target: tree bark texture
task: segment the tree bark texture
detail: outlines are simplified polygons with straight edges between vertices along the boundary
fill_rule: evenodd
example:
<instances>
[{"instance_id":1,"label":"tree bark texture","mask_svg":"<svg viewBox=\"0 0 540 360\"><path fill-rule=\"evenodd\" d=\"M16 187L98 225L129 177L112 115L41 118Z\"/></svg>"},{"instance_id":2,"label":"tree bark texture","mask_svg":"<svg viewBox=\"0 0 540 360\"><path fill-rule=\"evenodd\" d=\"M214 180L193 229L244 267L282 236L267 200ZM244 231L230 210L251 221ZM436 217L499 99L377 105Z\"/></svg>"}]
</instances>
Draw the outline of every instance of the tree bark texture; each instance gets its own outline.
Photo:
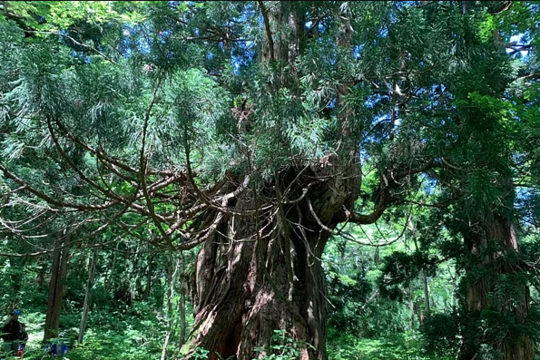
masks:
<instances>
[{"instance_id":1,"label":"tree bark texture","mask_svg":"<svg viewBox=\"0 0 540 360\"><path fill-rule=\"evenodd\" d=\"M327 302L325 278L320 259L332 228L343 219L343 208L351 209L359 184L359 176L335 176L310 192L303 200L291 205L280 205L265 213L250 217L233 216L220 224L213 237L208 239L198 254L194 295L195 327L189 337L184 353L187 359L197 346L211 351L209 359L227 358L234 355L239 359L263 358L266 354L275 330L285 330L301 349L300 359L326 359L326 328ZM258 208L258 192L249 190L237 201L235 208L239 211ZM313 171L305 173L306 179L324 178ZM266 350L260 352L254 350L260 347ZM355 174L351 167L349 173ZM284 188L286 184L278 182Z\"/></svg>"},{"instance_id":2,"label":"tree bark texture","mask_svg":"<svg viewBox=\"0 0 540 360\"><path fill-rule=\"evenodd\" d=\"M479 325L481 317L495 314L507 327L526 326L529 306L531 300L527 281L524 277L518 263L515 259L519 251L516 234L511 220L499 214L494 213L490 218L485 220L482 226L470 229L465 235L465 244L472 257L464 284L466 288L465 305L468 317L465 327L464 338L459 357L460 360L472 360L479 357L479 347L481 343L487 344L500 354L502 360L534 360L534 345L532 339L523 333L511 334L506 329L498 327L496 322L486 325L485 329Z\"/></svg>"}]
</instances>

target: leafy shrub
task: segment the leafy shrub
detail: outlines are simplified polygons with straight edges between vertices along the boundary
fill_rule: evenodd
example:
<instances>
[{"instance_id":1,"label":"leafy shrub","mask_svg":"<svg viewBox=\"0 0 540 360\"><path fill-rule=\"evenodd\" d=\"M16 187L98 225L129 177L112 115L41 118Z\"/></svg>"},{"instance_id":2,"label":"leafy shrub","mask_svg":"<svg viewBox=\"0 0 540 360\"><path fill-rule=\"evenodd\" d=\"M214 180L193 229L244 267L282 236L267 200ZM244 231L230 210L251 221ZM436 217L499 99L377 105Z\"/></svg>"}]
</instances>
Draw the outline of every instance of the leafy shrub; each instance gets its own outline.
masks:
<instances>
[{"instance_id":1,"label":"leafy shrub","mask_svg":"<svg viewBox=\"0 0 540 360\"><path fill-rule=\"evenodd\" d=\"M300 355L300 351L301 345L298 341L294 339L288 334L286 330L275 330L271 340L270 349L257 348L256 351L261 352L265 351L269 354L263 358L265 360L296 360Z\"/></svg>"},{"instance_id":2,"label":"leafy shrub","mask_svg":"<svg viewBox=\"0 0 540 360\"><path fill-rule=\"evenodd\" d=\"M428 353L435 355L441 355L456 352L459 347L459 319L457 314L455 313L446 314L438 313L424 320L424 324L419 328L423 335L425 348Z\"/></svg>"},{"instance_id":3,"label":"leafy shrub","mask_svg":"<svg viewBox=\"0 0 540 360\"><path fill-rule=\"evenodd\" d=\"M403 360L407 359L422 360L446 360L455 359L455 355L448 353L434 356L427 354L423 348L422 337L414 333L409 332L402 334L398 334L394 336L378 339L364 339L356 337L352 335L344 335L340 337L335 337L334 340L328 343L328 348L329 360Z\"/></svg>"}]
</instances>

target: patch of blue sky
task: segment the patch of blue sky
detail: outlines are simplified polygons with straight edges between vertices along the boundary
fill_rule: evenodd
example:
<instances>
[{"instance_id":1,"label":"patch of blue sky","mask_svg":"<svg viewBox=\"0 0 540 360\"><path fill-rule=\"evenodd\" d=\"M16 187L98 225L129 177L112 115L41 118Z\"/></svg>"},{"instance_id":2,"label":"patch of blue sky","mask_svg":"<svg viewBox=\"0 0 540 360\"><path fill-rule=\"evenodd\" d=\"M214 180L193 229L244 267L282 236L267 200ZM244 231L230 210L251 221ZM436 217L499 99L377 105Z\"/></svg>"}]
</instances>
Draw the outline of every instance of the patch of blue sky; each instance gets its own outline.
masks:
<instances>
[{"instance_id":1,"label":"patch of blue sky","mask_svg":"<svg viewBox=\"0 0 540 360\"><path fill-rule=\"evenodd\" d=\"M427 194L428 195L434 195L437 189L437 180L434 178L424 174L423 179L423 186L424 190Z\"/></svg>"},{"instance_id":2,"label":"patch of blue sky","mask_svg":"<svg viewBox=\"0 0 540 360\"><path fill-rule=\"evenodd\" d=\"M354 47L353 54L354 58L357 59L361 57L362 52L365 47L365 44L360 44L362 45L357 45Z\"/></svg>"},{"instance_id":3,"label":"patch of blue sky","mask_svg":"<svg viewBox=\"0 0 540 360\"><path fill-rule=\"evenodd\" d=\"M235 75L239 75L240 71L243 66L249 66L255 59L256 54L255 49L256 45L254 41L246 41L244 42L236 42L234 50L242 50L240 51L234 51L231 55L231 62L233 69Z\"/></svg>"},{"instance_id":4,"label":"patch of blue sky","mask_svg":"<svg viewBox=\"0 0 540 360\"><path fill-rule=\"evenodd\" d=\"M393 2L398 8L402 8L408 6L415 6L417 5L417 1L395 1Z\"/></svg>"},{"instance_id":5,"label":"patch of blue sky","mask_svg":"<svg viewBox=\"0 0 540 360\"><path fill-rule=\"evenodd\" d=\"M334 98L328 103L327 107L331 109L335 108L336 102L336 98Z\"/></svg>"},{"instance_id":6,"label":"patch of blue sky","mask_svg":"<svg viewBox=\"0 0 540 360\"><path fill-rule=\"evenodd\" d=\"M234 75L238 76L240 74L240 70L241 66L239 62L236 62L232 61L233 67L233 71Z\"/></svg>"},{"instance_id":7,"label":"patch of blue sky","mask_svg":"<svg viewBox=\"0 0 540 360\"><path fill-rule=\"evenodd\" d=\"M137 42L137 47L141 54L146 54L150 53L151 49L151 47L147 40L145 39L138 39Z\"/></svg>"},{"instance_id":8,"label":"patch of blue sky","mask_svg":"<svg viewBox=\"0 0 540 360\"><path fill-rule=\"evenodd\" d=\"M171 31L169 30L165 30L160 32L158 37L161 44L162 42L162 44L166 43L167 38L171 35Z\"/></svg>"},{"instance_id":9,"label":"patch of blue sky","mask_svg":"<svg viewBox=\"0 0 540 360\"><path fill-rule=\"evenodd\" d=\"M173 9L177 9L179 4L182 2L176 1L169 1L167 2Z\"/></svg>"},{"instance_id":10,"label":"patch of blue sky","mask_svg":"<svg viewBox=\"0 0 540 360\"><path fill-rule=\"evenodd\" d=\"M530 42L529 37L527 33L524 33L520 34L511 36L510 41L510 43L515 43L516 48L517 47L522 46L526 46L530 45ZM522 59L526 60L529 55L529 49L525 49L524 51L517 51L513 48L508 47L505 51L509 54L515 55L519 54Z\"/></svg>"},{"instance_id":11,"label":"patch of blue sky","mask_svg":"<svg viewBox=\"0 0 540 360\"><path fill-rule=\"evenodd\" d=\"M521 187L517 187L515 193L515 198L514 205L516 209L521 210L522 214L521 218L523 222L530 223L534 221L535 216L533 208L530 203L534 201L532 200L539 195L538 190L529 188Z\"/></svg>"},{"instance_id":12,"label":"patch of blue sky","mask_svg":"<svg viewBox=\"0 0 540 360\"><path fill-rule=\"evenodd\" d=\"M123 38L121 39L124 52L123 51L124 56L129 58L133 53L133 51L131 47L131 37L134 30L133 26L124 23L122 31Z\"/></svg>"},{"instance_id":13,"label":"patch of blue sky","mask_svg":"<svg viewBox=\"0 0 540 360\"><path fill-rule=\"evenodd\" d=\"M323 33L326 29L324 24L321 22L320 21L317 25L317 29L319 33ZM305 28L307 29L311 29L314 25L313 21L307 21L305 24Z\"/></svg>"},{"instance_id":14,"label":"patch of blue sky","mask_svg":"<svg viewBox=\"0 0 540 360\"><path fill-rule=\"evenodd\" d=\"M258 27L259 29L263 29L264 27L264 19L262 15L262 13L261 11L258 15Z\"/></svg>"},{"instance_id":15,"label":"patch of blue sky","mask_svg":"<svg viewBox=\"0 0 540 360\"><path fill-rule=\"evenodd\" d=\"M385 100L389 100L389 96L387 95L382 95L377 93L377 94L370 94L364 102L364 106L369 109L372 109L382 101Z\"/></svg>"},{"instance_id":16,"label":"patch of blue sky","mask_svg":"<svg viewBox=\"0 0 540 360\"><path fill-rule=\"evenodd\" d=\"M527 155L522 153L516 152L513 154L512 155L512 159L514 163L520 163L524 161L526 159Z\"/></svg>"},{"instance_id":17,"label":"patch of blue sky","mask_svg":"<svg viewBox=\"0 0 540 360\"><path fill-rule=\"evenodd\" d=\"M364 163L368 161L371 157L370 156L365 148L366 147L362 147L362 144L360 144L358 153L359 157L359 161L360 163Z\"/></svg>"}]
</instances>

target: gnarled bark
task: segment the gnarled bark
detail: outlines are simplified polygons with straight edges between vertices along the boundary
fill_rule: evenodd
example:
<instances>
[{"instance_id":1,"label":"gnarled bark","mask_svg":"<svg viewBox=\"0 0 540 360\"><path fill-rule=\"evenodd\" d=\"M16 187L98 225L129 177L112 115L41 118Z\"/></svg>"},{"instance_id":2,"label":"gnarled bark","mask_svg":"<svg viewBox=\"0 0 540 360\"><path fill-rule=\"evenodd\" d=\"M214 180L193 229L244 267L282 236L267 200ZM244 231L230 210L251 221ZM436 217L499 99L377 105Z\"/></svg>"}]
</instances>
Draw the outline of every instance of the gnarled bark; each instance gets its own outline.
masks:
<instances>
[{"instance_id":1,"label":"gnarled bark","mask_svg":"<svg viewBox=\"0 0 540 360\"><path fill-rule=\"evenodd\" d=\"M201 347L210 351L209 359L227 358L233 355L242 360L263 357L268 353L274 330L285 330L288 336L296 342L301 350L301 359L326 359L326 285L320 259L331 230L343 216L343 208L351 209L355 193L351 189L358 189L358 176L342 177L322 182L300 201L290 204L277 193L278 205L254 217L231 216L218 227L213 237L209 238L199 252L196 271L195 302L195 325L182 356L189 358L195 348ZM259 208L257 193L248 190L237 202L235 208L239 211ZM309 173L311 179L319 177L314 171Z\"/></svg>"}]
</instances>

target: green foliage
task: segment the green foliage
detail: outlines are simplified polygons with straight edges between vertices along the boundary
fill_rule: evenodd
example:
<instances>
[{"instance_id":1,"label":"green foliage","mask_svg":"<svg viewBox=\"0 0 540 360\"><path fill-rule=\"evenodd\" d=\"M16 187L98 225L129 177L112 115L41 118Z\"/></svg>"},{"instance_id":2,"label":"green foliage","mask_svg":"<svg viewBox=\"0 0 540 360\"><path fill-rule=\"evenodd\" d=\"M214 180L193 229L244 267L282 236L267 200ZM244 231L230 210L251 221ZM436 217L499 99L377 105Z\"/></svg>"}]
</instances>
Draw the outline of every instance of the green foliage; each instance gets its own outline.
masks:
<instances>
[{"instance_id":1,"label":"green foliage","mask_svg":"<svg viewBox=\"0 0 540 360\"><path fill-rule=\"evenodd\" d=\"M255 351L257 352L266 354L263 359L266 360L293 360L297 359L300 355L300 350L302 345L296 340L285 330L281 329L282 330L274 330L271 338L271 342L268 349L260 348L256 348Z\"/></svg>"},{"instance_id":2,"label":"green foliage","mask_svg":"<svg viewBox=\"0 0 540 360\"><path fill-rule=\"evenodd\" d=\"M460 338L460 327L459 314L455 312L445 314L439 313L432 316L425 320L420 329L423 336L425 349L428 354L440 356L455 353L459 350Z\"/></svg>"},{"instance_id":3,"label":"green foliage","mask_svg":"<svg viewBox=\"0 0 540 360\"><path fill-rule=\"evenodd\" d=\"M403 360L407 359L422 360L448 360L456 358L449 353L442 355L430 356L424 352L422 339L418 334L408 333L385 337L381 339L364 339L358 338L352 335L342 335L335 338L329 344L328 351L330 360L347 360L351 359L358 360Z\"/></svg>"},{"instance_id":4,"label":"green foliage","mask_svg":"<svg viewBox=\"0 0 540 360\"><path fill-rule=\"evenodd\" d=\"M408 285L419 273L421 269L433 269L435 261L431 259L425 254L417 251L411 254L408 254L401 251L396 251L383 259L383 265L381 271L381 275L378 280L378 284L382 295L394 300L401 300L403 295L400 289L401 285ZM427 275L432 275L434 271L430 270Z\"/></svg>"},{"instance_id":5,"label":"green foliage","mask_svg":"<svg viewBox=\"0 0 540 360\"><path fill-rule=\"evenodd\" d=\"M205 360L207 359L210 352L209 350L202 348L198 347L195 349L194 350L192 355L195 360Z\"/></svg>"}]
</instances>

